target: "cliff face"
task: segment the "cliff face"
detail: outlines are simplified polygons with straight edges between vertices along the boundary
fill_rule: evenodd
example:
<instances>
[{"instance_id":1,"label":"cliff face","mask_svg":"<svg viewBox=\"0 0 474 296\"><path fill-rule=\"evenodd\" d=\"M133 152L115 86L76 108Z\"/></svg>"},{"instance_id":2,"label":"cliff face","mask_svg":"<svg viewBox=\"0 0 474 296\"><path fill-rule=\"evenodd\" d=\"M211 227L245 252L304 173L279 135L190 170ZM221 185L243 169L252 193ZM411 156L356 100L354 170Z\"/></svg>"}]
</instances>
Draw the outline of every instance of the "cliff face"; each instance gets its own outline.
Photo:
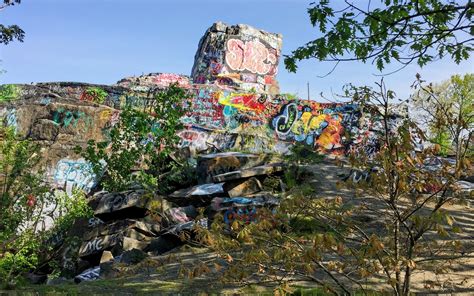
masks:
<instances>
[{"instance_id":1,"label":"cliff face","mask_svg":"<svg viewBox=\"0 0 474 296\"><path fill-rule=\"evenodd\" d=\"M43 148L44 162L48 170L48 179L60 187L70 188L75 187L90 189L96 181L87 164L71 151L77 145L85 145L90 138L98 141L106 139L110 128L120 119L120 110L126 107L139 107L147 105L154 90L166 88L171 82L189 90L189 98L183 99L183 104L189 108L182 120L186 128L177 134L182 138L179 147L199 152L217 150L243 150L253 152L269 152L286 153L293 143L302 143L325 154L342 155L351 150L365 149L370 151L377 149L376 133L380 128L376 118L362 112L355 104L326 104L305 100L289 95L280 95L275 77L281 45L281 35L267 33L244 25L230 26L217 23L207 30L201 41L196 55L191 77L176 74L156 73L122 79L114 86L77 83L40 83L32 85L0 85L0 117L5 125L14 126L17 132L41 144Z\"/></svg>"}]
</instances>

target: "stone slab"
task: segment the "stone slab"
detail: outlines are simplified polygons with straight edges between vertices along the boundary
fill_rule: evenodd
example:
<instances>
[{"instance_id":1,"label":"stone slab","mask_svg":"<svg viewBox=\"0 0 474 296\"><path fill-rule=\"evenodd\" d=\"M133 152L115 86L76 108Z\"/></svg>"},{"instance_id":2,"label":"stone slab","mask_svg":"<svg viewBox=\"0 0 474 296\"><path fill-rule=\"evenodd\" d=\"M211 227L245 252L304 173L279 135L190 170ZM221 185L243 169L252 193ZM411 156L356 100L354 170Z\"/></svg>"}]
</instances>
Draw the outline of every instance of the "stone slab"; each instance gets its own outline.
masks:
<instances>
[{"instance_id":1,"label":"stone slab","mask_svg":"<svg viewBox=\"0 0 474 296\"><path fill-rule=\"evenodd\" d=\"M249 154L237 152L224 152L222 153L217 153L200 156L197 161L197 176L199 184L209 183L213 182L212 179L213 176L241 169L248 168L258 165L261 159L260 159L259 155L253 154Z\"/></svg>"},{"instance_id":2,"label":"stone slab","mask_svg":"<svg viewBox=\"0 0 474 296\"><path fill-rule=\"evenodd\" d=\"M209 183L195 186L190 188L179 190L174 192L167 197L167 200L172 202L180 206L186 206L190 205L199 206L205 205L211 201L213 197L221 196L225 193L223 187L223 183Z\"/></svg>"},{"instance_id":3,"label":"stone slab","mask_svg":"<svg viewBox=\"0 0 474 296\"><path fill-rule=\"evenodd\" d=\"M84 235L82 244L79 249L79 256L84 257L98 254L105 250L117 249L121 251L136 248L144 248L148 245L148 241L159 234L160 230L160 226L129 219L125 219L113 223L101 224L96 227Z\"/></svg>"},{"instance_id":4,"label":"stone slab","mask_svg":"<svg viewBox=\"0 0 474 296\"><path fill-rule=\"evenodd\" d=\"M137 208L146 209L149 201L149 199L142 196L146 193L142 190L137 190L135 191L127 191L116 193L111 193L105 194L101 197L99 202L94 212L95 216L96 215L106 214L129 208Z\"/></svg>"},{"instance_id":5,"label":"stone slab","mask_svg":"<svg viewBox=\"0 0 474 296\"><path fill-rule=\"evenodd\" d=\"M230 197L234 197L245 196L259 192L263 189L262 185L258 179L254 177L250 177L252 178L233 180L229 181L224 184L224 189Z\"/></svg>"},{"instance_id":6,"label":"stone slab","mask_svg":"<svg viewBox=\"0 0 474 296\"><path fill-rule=\"evenodd\" d=\"M213 182L225 182L233 180L237 180L239 179L262 175L268 175L284 171L285 165L281 163L276 163L272 164L268 164L254 167L249 169L239 170L213 176Z\"/></svg>"}]
</instances>

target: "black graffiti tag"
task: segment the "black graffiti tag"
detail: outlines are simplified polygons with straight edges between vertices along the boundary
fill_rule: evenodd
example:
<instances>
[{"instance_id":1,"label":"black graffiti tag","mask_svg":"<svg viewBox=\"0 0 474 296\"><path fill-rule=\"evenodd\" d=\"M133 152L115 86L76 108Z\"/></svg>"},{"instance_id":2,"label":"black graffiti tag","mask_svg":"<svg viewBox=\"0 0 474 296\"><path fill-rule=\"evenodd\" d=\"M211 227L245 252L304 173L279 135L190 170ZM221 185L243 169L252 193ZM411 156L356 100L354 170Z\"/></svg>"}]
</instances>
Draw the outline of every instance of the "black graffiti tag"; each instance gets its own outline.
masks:
<instances>
[{"instance_id":1,"label":"black graffiti tag","mask_svg":"<svg viewBox=\"0 0 474 296\"><path fill-rule=\"evenodd\" d=\"M281 112L273 119L272 124L272 128L274 128L278 136L284 135L288 134L296 120L297 120L298 110L296 103L290 103L281 107Z\"/></svg>"}]
</instances>

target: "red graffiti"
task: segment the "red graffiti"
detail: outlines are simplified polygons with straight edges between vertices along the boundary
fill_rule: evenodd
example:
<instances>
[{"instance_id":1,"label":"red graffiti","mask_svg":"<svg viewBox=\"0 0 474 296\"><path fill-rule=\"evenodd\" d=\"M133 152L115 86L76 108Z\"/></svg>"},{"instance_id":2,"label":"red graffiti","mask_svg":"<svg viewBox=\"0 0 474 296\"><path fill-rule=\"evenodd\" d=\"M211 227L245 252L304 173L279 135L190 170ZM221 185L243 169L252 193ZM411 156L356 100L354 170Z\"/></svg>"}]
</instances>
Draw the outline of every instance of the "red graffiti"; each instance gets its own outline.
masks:
<instances>
[{"instance_id":1,"label":"red graffiti","mask_svg":"<svg viewBox=\"0 0 474 296\"><path fill-rule=\"evenodd\" d=\"M94 102L96 101L96 97L91 93L86 92L88 91L84 91L81 96L80 99L81 101Z\"/></svg>"},{"instance_id":2,"label":"red graffiti","mask_svg":"<svg viewBox=\"0 0 474 296\"><path fill-rule=\"evenodd\" d=\"M275 67L277 60L276 55L272 53L259 41L248 41L244 43L243 41L236 39L231 39L227 41L227 50L225 59L228 65L232 70L241 71L245 70L262 75L269 74L273 68L276 71Z\"/></svg>"},{"instance_id":3,"label":"red graffiti","mask_svg":"<svg viewBox=\"0 0 474 296\"><path fill-rule=\"evenodd\" d=\"M36 198L32 195L31 194L27 196L27 203L26 201L27 206L32 208L33 207L35 206L36 202Z\"/></svg>"}]
</instances>

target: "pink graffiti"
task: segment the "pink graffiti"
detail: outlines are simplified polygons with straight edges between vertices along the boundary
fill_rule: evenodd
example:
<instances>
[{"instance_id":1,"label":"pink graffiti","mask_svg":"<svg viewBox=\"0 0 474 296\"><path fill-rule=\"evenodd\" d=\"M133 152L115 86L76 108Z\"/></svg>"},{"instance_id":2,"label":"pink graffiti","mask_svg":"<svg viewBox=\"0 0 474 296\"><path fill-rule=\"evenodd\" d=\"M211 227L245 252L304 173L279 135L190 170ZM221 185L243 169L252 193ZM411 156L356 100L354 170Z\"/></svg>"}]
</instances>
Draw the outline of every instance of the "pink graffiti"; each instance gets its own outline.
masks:
<instances>
[{"instance_id":1,"label":"pink graffiti","mask_svg":"<svg viewBox=\"0 0 474 296\"><path fill-rule=\"evenodd\" d=\"M227 63L232 70L241 71L245 70L262 75L269 74L273 68L276 73L276 66L277 58L275 54L269 52L269 50L259 41L248 41L244 43L243 41L236 39L231 39L227 41L227 51L225 59ZM270 74L276 74L275 72Z\"/></svg>"},{"instance_id":2,"label":"pink graffiti","mask_svg":"<svg viewBox=\"0 0 474 296\"><path fill-rule=\"evenodd\" d=\"M168 86L173 83L178 83L179 87L184 87L189 86L189 80L179 75L170 73L162 73L160 74L159 74L153 78L153 82L158 85L167 87Z\"/></svg>"}]
</instances>

